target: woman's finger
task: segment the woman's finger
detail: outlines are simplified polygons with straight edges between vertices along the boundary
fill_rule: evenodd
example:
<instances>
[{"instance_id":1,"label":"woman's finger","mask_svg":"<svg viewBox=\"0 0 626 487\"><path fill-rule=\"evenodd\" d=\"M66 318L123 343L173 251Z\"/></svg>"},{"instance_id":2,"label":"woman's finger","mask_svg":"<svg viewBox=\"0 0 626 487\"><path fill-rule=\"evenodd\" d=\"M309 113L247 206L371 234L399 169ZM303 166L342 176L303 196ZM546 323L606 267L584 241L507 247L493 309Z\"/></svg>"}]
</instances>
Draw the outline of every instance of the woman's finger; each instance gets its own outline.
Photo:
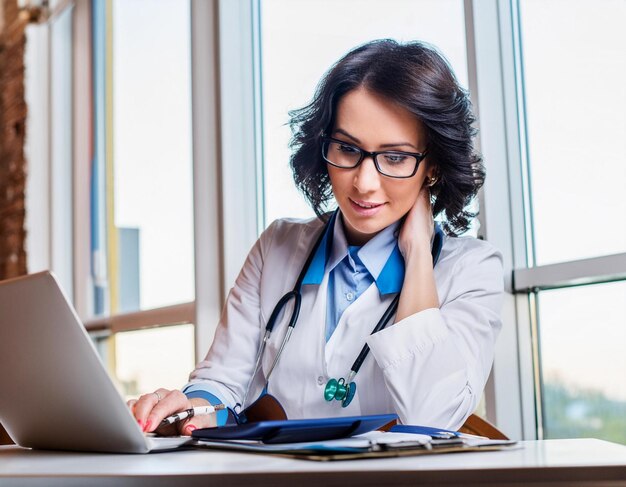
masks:
<instances>
[{"instance_id":1,"label":"woman's finger","mask_svg":"<svg viewBox=\"0 0 626 487\"><path fill-rule=\"evenodd\" d=\"M199 429L213 427L217 426L216 419L216 413L210 413L212 414L194 416L188 420L183 421L179 423L178 429L180 435L189 436L194 430Z\"/></svg>"},{"instance_id":2,"label":"woman's finger","mask_svg":"<svg viewBox=\"0 0 626 487\"><path fill-rule=\"evenodd\" d=\"M147 425L148 417L153 409L162 399L166 397L169 392L165 389L160 389L154 392L145 394L139 397L134 406L134 414L140 427L143 431L147 431Z\"/></svg>"},{"instance_id":3,"label":"woman's finger","mask_svg":"<svg viewBox=\"0 0 626 487\"><path fill-rule=\"evenodd\" d=\"M163 419L171 415L193 407L187 397L179 390L168 391L164 389L161 389L157 391L162 398L155 404L154 404L146 418L146 421L144 429L145 432L151 432L156 430L160 425Z\"/></svg>"}]
</instances>

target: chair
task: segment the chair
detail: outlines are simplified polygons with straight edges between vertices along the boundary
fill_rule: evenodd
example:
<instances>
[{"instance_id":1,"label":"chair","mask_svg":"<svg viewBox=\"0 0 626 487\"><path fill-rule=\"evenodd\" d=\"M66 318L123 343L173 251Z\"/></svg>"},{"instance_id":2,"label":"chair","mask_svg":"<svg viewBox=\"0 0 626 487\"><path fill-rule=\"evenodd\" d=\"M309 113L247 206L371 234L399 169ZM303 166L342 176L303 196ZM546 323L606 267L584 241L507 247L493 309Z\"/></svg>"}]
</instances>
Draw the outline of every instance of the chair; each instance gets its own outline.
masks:
<instances>
[{"instance_id":1,"label":"chair","mask_svg":"<svg viewBox=\"0 0 626 487\"><path fill-rule=\"evenodd\" d=\"M508 440L508 437L489 422L474 414L472 414L461 427L458 431L463 433L486 437L490 439L497 439ZM378 429L381 431L388 431L398 423L394 420Z\"/></svg>"},{"instance_id":2,"label":"chair","mask_svg":"<svg viewBox=\"0 0 626 487\"><path fill-rule=\"evenodd\" d=\"M8 445L13 444L13 442L2 426L1 424L0 427L0 445Z\"/></svg>"},{"instance_id":3,"label":"chair","mask_svg":"<svg viewBox=\"0 0 626 487\"><path fill-rule=\"evenodd\" d=\"M483 436L492 439L497 439L508 440L509 438L493 425L486 420L474 414L471 414L459 430L460 432L474 435Z\"/></svg>"}]
</instances>

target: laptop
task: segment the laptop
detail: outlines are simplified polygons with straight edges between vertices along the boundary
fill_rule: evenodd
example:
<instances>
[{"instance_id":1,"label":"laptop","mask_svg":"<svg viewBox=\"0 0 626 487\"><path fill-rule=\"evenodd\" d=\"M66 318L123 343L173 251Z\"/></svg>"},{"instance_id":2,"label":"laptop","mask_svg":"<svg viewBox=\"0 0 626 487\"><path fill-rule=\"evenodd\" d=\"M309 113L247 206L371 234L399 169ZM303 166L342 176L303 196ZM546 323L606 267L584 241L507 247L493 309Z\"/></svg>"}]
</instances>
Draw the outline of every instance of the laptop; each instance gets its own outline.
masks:
<instances>
[{"instance_id":1,"label":"laptop","mask_svg":"<svg viewBox=\"0 0 626 487\"><path fill-rule=\"evenodd\" d=\"M161 450L171 450L192 441L189 437L159 437L145 436L108 375L83 325L52 273L46 271L0 282L0 422L19 446L43 449L125 453L144 453Z\"/></svg>"}]
</instances>

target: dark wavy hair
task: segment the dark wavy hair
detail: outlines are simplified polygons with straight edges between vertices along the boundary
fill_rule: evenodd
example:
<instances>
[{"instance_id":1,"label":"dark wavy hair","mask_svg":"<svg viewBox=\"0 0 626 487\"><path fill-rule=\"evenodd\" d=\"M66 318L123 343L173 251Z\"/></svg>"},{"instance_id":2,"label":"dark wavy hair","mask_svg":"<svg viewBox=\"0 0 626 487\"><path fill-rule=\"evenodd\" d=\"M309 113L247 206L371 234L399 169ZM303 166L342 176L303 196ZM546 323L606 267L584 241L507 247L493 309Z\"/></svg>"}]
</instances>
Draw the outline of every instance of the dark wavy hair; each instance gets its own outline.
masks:
<instances>
[{"instance_id":1,"label":"dark wavy hair","mask_svg":"<svg viewBox=\"0 0 626 487\"><path fill-rule=\"evenodd\" d=\"M421 42L399 43L393 40L385 39L370 42L355 48L334 64L319 83L310 105L289 112L292 137L290 144L292 151L290 162L295 182L319 218L324 219L327 205L333 196L326 164L322 156L322 135L331 133L334 125L337 105L342 96L355 89L363 87L405 108L424 124L427 133L428 163L434 166L437 181L431 189L434 216L445 213L444 228L448 234L456 235L467 230L471 219L477 215L468 211L467 206L484 182L485 173L481 155L474 150L473 139L477 132L473 125L475 121L468 93L459 84L447 61L435 48Z\"/></svg>"}]
</instances>

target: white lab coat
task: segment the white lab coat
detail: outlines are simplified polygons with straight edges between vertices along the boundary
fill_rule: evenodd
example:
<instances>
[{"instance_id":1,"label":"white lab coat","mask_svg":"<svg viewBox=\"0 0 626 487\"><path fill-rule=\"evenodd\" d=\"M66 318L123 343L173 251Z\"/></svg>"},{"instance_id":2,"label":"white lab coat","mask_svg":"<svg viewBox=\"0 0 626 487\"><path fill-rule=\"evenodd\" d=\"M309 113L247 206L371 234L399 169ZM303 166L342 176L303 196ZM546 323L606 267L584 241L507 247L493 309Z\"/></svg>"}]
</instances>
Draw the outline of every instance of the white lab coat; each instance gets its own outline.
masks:
<instances>
[{"instance_id":1,"label":"white lab coat","mask_svg":"<svg viewBox=\"0 0 626 487\"><path fill-rule=\"evenodd\" d=\"M503 292L503 273L500 253L489 243L469 237L457 238L446 237L434 272L440 304L440 309L427 309L388 326L374 335L369 335L392 299L393 294L381 297L374 282L344 313L330 340L325 342L325 331L328 272L320 285L303 285L300 317L269 382L268 391L280 401L290 419L392 413L397 413L402 423L427 425L453 429L460 427L477 405L492 365L495 340L501 326L500 311ZM279 299L292 288L323 225L319 220L301 221L284 219L274 222L262 235L253 247L227 299L213 344L205 360L199 363L189 379L197 387L202 385L225 401L231 407L241 402L254 367L257 352L267 321ZM365 341L372 348L355 379L357 390L355 398L347 408L342 408L339 401L326 402L322 394L329 378L346 378ZM276 325L262 359L261 370L254 379L247 403L255 400L265 384L265 376L284 337L291 308L290 304Z\"/></svg>"}]
</instances>

